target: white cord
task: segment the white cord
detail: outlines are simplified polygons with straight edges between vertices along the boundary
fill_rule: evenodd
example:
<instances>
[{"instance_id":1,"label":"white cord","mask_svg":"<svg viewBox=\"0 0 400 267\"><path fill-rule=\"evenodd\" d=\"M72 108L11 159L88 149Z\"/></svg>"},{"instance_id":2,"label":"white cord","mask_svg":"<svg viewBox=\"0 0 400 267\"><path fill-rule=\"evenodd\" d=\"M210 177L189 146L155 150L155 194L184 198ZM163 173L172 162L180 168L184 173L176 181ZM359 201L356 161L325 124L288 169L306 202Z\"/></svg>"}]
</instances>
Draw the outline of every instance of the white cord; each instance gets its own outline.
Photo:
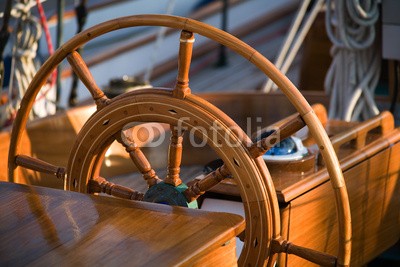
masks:
<instances>
[{"instance_id":1,"label":"white cord","mask_svg":"<svg viewBox=\"0 0 400 267\"><path fill-rule=\"evenodd\" d=\"M327 0L326 21L326 29L329 37L333 44L331 51L333 60L325 79L325 90L330 94L331 100L329 112L329 118L348 120L363 120L379 113L379 111L374 100L374 94L376 86L379 80L380 70L380 55L375 40L375 24L379 17L378 0Z\"/></svg>"},{"instance_id":2,"label":"white cord","mask_svg":"<svg viewBox=\"0 0 400 267\"><path fill-rule=\"evenodd\" d=\"M293 21L287 36L286 37L282 47L274 63L275 66L279 69L281 68L284 60L292 44L298 30L304 17L311 0L304 0L302 4L300 6L297 12L297 14L294 20ZM268 93L274 89L272 88L274 84L272 80L268 78L262 89L263 92Z\"/></svg>"},{"instance_id":3,"label":"white cord","mask_svg":"<svg viewBox=\"0 0 400 267\"><path fill-rule=\"evenodd\" d=\"M309 5L309 1L305 0L299 10L295 20L290 30L287 38L284 43L283 47L279 54L277 61L275 63L276 67L280 69L283 74L286 74L295 58L305 38L317 16L320 11L324 6L325 0L319 0L315 2L305 21L300 30L299 29L302 20L304 19L305 13ZM267 82L262 90L267 93L275 91L279 88L269 78Z\"/></svg>"},{"instance_id":4,"label":"white cord","mask_svg":"<svg viewBox=\"0 0 400 267\"><path fill-rule=\"evenodd\" d=\"M26 4L19 3L13 6L12 12L13 16L17 19L17 23L11 39L14 43L12 50L12 57L10 79L8 91L8 102L5 106L1 107L1 111L2 115L0 119L0 127L15 116L16 111L19 107L20 102L36 72L39 66L36 60L36 55L38 47L38 42L42 34L42 30L40 22L37 18L31 15L30 9L36 1L33 0ZM55 101L55 95L51 93L39 94L34 105L32 114L30 114L30 119L37 116L41 117L55 113L55 105L50 103Z\"/></svg>"},{"instance_id":5,"label":"white cord","mask_svg":"<svg viewBox=\"0 0 400 267\"><path fill-rule=\"evenodd\" d=\"M36 6L36 1L31 1L26 5L24 5L20 3L16 4L17 5L21 5L26 6L26 7L29 11L32 7ZM11 16L15 17L19 17L18 10L16 9L12 9L11 12ZM2 18L4 16L4 12L0 12L0 18ZM43 3L47 1L48 0L40 0L41 3Z\"/></svg>"}]
</instances>

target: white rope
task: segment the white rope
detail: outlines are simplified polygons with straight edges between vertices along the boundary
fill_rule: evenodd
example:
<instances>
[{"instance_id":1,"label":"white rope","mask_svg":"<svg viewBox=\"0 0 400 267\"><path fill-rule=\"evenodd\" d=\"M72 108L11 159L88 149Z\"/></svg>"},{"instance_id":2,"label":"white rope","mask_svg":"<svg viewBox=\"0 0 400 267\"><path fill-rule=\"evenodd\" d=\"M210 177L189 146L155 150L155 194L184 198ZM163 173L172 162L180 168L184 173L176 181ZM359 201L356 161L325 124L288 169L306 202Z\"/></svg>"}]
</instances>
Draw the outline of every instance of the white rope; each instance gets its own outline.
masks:
<instances>
[{"instance_id":1,"label":"white rope","mask_svg":"<svg viewBox=\"0 0 400 267\"><path fill-rule=\"evenodd\" d=\"M375 24L379 17L378 0L319 0L315 2L302 27L300 27L310 4L310 0L305 0L299 8L295 19L278 56L275 63L282 73L286 74L318 13L323 7L326 1L326 27L327 33L333 44L331 51L333 59L331 66L325 78L325 89L331 96L329 115L330 118L349 120L356 120L365 119L380 113L374 101L374 91L379 80L380 70L380 55L375 40ZM262 89L266 93L277 90L277 86L268 78Z\"/></svg>"},{"instance_id":2,"label":"white rope","mask_svg":"<svg viewBox=\"0 0 400 267\"><path fill-rule=\"evenodd\" d=\"M13 6L12 13L17 20L16 27L10 39L13 40L12 57L10 79L8 91L8 103L1 107L0 127L15 116L16 111L19 107L20 102L36 72L39 66L36 57L38 46L38 42L42 34L42 30L40 22L37 18L31 15L30 9L35 1L31 1L25 5L20 3ZM30 119L37 116L42 117L55 112L55 106L50 102L54 102L55 98L54 93L49 92L46 84L42 90L46 92L38 95Z\"/></svg>"},{"instance_id":3,"label":"white rope","mask_svg":"<svg viewBox=\"0 0 400 267\"><path fill-rule=\"evenodd\" d=\"M25 6L29 11L32 7L36 6L36 2L34 1L29 1L26 5L20 4L22 3L18 3L14 6L18 5L22 5ZM19 17L19 12L17 7L16 9L12 9L11 12L11 16L15 17ZM4 12L0 12L0 17L1 19L4 15ZM40 0L40 3L43 3L47 1L48 0Z\"/></svg>"},{"instance_id":4,"label":"white rope","mask_svg":"<svg viewBox=\"0 0 400 267\"><path fill-rule=\"evenodd\" d=\"M305 0L300 6L297 12L297 14L295 18L292 23L292 24L281 49L278 54L278 56L275 61L274 64L278 69L280 69L292 43L299 28L306 12L308 7L311 0ZM263 92L268 93L274 90L275 90L274 84L272 80L268 78L265 84L263 85L262 90Z\"/></svg>"},{"instance_id":5,"label":"white rope","mask_svg":"<svg viewBox=\"0 0 400 267\"><path fill-rule=\"evenodd\" d=\"M311 11L301 29L299 30L311 1L312 0L305 0L300 6L296 16L292 24L288 34L280 51L277 58L274 63L277 68L284 74L286 74L292 63L305 38L315 19L319 12L322 8L325 0L318 0L314 5ZM278 89L271 79L268 79L264 85L262 89L263 92L268 93L272 91L276 91Z\"/></svg>"},{"instance_id":6,"label":"white rope","mask_svg":"<svg viewBox=\"0 0 400 267\"><path fill-rule=\"evenodd\" d=\"M326 29L329 37L333 44L331 51L333 60L325 79L325 90L330 94L331 100L329 111L329 117L348 121L353 120L364 120L379 113L379 111L374 100L374 94L376 86L379 80L380 70L380 55L379 50L375 41L375 24L379 17L378 0L327 0L326 21Z\"/></svg>"}]
</instances>

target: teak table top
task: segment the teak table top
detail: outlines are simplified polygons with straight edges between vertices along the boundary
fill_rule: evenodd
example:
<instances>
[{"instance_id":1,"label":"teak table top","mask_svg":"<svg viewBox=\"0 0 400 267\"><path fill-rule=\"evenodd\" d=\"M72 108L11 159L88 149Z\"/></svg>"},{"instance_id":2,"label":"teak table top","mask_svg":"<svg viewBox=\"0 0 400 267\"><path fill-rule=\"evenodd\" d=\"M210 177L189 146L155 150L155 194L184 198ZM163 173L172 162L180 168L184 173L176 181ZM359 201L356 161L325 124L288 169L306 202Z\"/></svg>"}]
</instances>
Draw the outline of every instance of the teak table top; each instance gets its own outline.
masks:
<instances>
[{"instance_id":1,"label":"teak table top","mask_svg":"<svg viewBox=\"0 0 400 267\"><path fill-rule=\"evenodd\" d=\"M64 265L109 265L152 266L168 266L191 262L196 255L206 255L221 246L244 230L245 224L241 216L225 213L219 213L141 202L128 201L106 197L89 195L47 188L0 182L0 265L20 266L30 264L46 266L62 263Z\"/></svg>"}]
</instances>

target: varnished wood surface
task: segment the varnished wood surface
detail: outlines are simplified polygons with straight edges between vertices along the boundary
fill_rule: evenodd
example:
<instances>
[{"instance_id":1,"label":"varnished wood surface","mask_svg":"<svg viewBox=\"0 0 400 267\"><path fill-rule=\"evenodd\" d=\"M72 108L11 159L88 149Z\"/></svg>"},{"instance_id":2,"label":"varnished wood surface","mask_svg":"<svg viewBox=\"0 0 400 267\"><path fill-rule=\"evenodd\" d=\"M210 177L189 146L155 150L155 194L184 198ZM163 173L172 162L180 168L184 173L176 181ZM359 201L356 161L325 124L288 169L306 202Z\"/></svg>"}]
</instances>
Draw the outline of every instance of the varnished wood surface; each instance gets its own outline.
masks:
<instances>
[{"instance_id":1,"label":"varnished wood surface","mask_svg":"<svg viewBox=\"0 0 400 267\"><path fill-rule=\"evenodd\" d=\"M247 147L250 143L249 137L228 117L209 103L189 93L184 99L179 99L173 96L172 90L156 88L133 91L112 99L109 104L91 116L80 132L71 151L71 156L67 168L66 189L82 192L87 192L87 180L96 179L102 154L106 152L109 144L114 140L115 136L127 123L152 121L166 123L172 125L179 125L180 118L185 118L185 126L189 132L200 127L211 129L216 122L219 127L217 135L219 145L212 139L212 135L205 136L207 143L221 158L232 173L237 179L241 194L246 215L246 230L245 243L250 245L245 245L239 259L239 264L247 264L256 266L261 265L269 258L268 247L272 235L279 234L279 219L274 215L278 213L278 204L272 182L265 183L271 179L264 163L261 158L253 159L249 156ZM196 136L202 138L202 134L194 132ZM249 244L257 240L257 246Z\"/></svg>"},{"instance_id":2,"label":"varnished wood surface","mask_svg":"<svg viewBox=\"0 0 400 267\"><path fill-rule=\"evenodd\" d=\"M352 216L354 235L354 241L352 266L358 266L371 260L396 242L400 235L398 216L400 208L400 198L398 194L400 190L399 176L400 168L400 132L398 128L384 135L374 132L367 136L366 147L357 150L355 146L342 147L341 159L342 167L345 171L344 176L349 185L350 203L355 212ZM330 185L326 183L328 178L326 170L317 175L279 176L273 176L274 182L278 190L287 189L282 192L287 196L281 198L282 236L296 244L328 252L334 255L336 247L336 222L335 208L332 201L333 197L330 191ZM332 134L339 134L348 131L352 131L357 123L329 122L327 126ZM228 180L224 181L223 186L217 186L211 191L233 195L239 195L236 185ZM295 256L282 255L279 262L285 266L287 256L289 260L287 266L316 266ZM194 176L201 171L201 166L183 168L184 177ZM128 180L120 176L119 182ZM139 178L133 179L128 179L131 183ZM311 184L316 181L319 186Z\"/></svg>"},{"instance_id":3,"label":"varnished wood surface","mask_svg":"<svg viewBox=\"0 0 400 267\"><path fill-rule=\"evenodd\" d=\"M353 244L351 266L360 266L367 263L397 242L400 237L399 219L400 205L400 185L399 181L400 169L400 129L393 129L394 124L391 115L383 113L377 117L362 123L348 123L336 121L328 122L327 127L332 135L333 144L337 147L341 164L348 187L350 204L352 211ZM319 171L313 174L297 175L272 175L281 206L282 230L282 237L298 245L328 253L334 255L337 248L337 219L330 186L327 182L329 178L327 173L323 166L319 166ZM280 255L279 260L280 266L317 266L294 255ZM212 191L231 195L239 195L233 184L225 180L223 185L217 187Z\"/></svg>"},{"instance_id":4,"label":"varnished wood surface","mask_svg":"<svg viewBox=\"0 0 400 267\"><path fill-rule=\"evenodd\" d=\"M96 104L98 109L101 109L105 105L106 105L109 100L103 91L99 88L94 79L89 69L84 61L80 55L77 51L72 51L67 57L68 61L72 68L74 72L79 78L87 88Z\"/></svg>"},{"instance_id":5,"label":"varnished wood surface","mask_svg":"<svg viewBox=\"0 0 400 267\"><path fill-rule=\"evenodd\" d=\"M358 164L343 172L348 186L350 204L352 211L353 242L351 266L363 266L397 242L400 237L399 219L400 213L400 199L399 195L400 189L399 177L400 169L400 143L396 142L393 146L388 146L383 150L366 158ZM332 202L333 196L328 182L323 184L304 194L292 200L288 206L289 214L281 227L288 233L288 239L294 243L334 254L336 250L337 230L337 221L335 208ZM286 266L316 266L295 256L287 255ZM397 141L399 133L397 133Z\"/></svg>"},{"instance_id":6,"label":"varnished wood surface","mask_svg":"<svg viewBox=\"0 0 400 267\"><path fill-rule=\"evenodd\" d=\"M216 213L142 202L126 201L108 197L101 197L53 189L0 182L0 266L58 266L62 265L91 266L99 265L110 266L170 266L195 264L198 260L218 262L220 255L233 257L232 246L226 246L228 251L224 251L224 245L244 229L244 220L240 216L226 213ZM221 254L215 254L213 250L218 250ZM227 262L232 263L232 259L227 258ZM206 257L211 252L213 257Z\"/></svg>"},{"instance_id":7,"label":"varnished wood surface","mask_svg":"<svg viewBox=\"0 0 400 267\"><path fill-rule=\"evenodd\" d=\"M339 227L338 266L346 266L350 263L351 241L351 218L346 185L333 147L321 123L308 102L291 81L278 70L268 59L251 47L228 33L206 24L186 18L162 15L137 15L110 20L83 31L62 45L42 66L30 84L23 98L13 126L8 157L8 176L11 181L17 181L20 175L15 158L22 153L21 146L29 114L36 97L51 71L69 55L90 40L112 31L135 26L164 26L195 33L216 41L229 48L249 61L272 80L282 91L304 120L324 159L336 200L337 214L339 218ZM250 161L245 150L251 142L244 132L227 116L205 101L190 94L186 94L183 101L173 96L184 112L193 111L193 116L206 117L204 124L211 125L212 116L225 127L224 132L230 132L235 127L229 138L240 141L241 146L235 149L226 146L222 149L213 146L237 179L247 215L245 245L239 260L241 264L259 264L267 260L267 265L272 266L275 256L270 257L269 244L270 240L280 238L280 225L278 201L276 197L274 185L263 161L259 158ZM66 188L82 191L86 185L86 181L99 172L101 161L112 141L110 137L117 133L111 126L122 128L125 118L115 112L115 105L127 108L137 104L141 115L149 115L150 121L160 121L166 123L177 122L168 112L166 117L161 119L162 114L154 111L153 105L158 107L152 98L160 98L162 104L170 102L170 96L154 89L148 96L141 98L141 93L126 94L124 99L113 101L89 119L75 142L67 168ZM198 119L187 124L193 128L197 127ZM259 244L250 248L250 244L256 238ZM100 131L98 123L102 123L104 131ZM116 119L116 123L109 124L111 118ZM127 99L137 103L124 103ZM254 218L260 220L255 225ZM150 100L151 106L144 101ZM104 117L106 112L110 117ZM123 112L129 114L128 109Z\"/></svg>"},{"instance_id":8,"label":"varnished wood surface","mask_svg":"<svg viewBox=\"0 0 400 267\"><path fill-rule=\"evenodd\" d=\"M384 112L376 117L364 122L348 122L331 120L326 122L326 128L328 133L331 137L334 147L336 147L342 170L345 171L368 159L383 150L388 148L389 145L400 141L400 129L393 129L393 116L386 112ZM315 164L312 171L302 173L298 167L296 174L291 172L292 165L296 165L295 161L282 162L276 163L266 161L266 163L272 175L279 201L282 203L288 203L295 198L311 190L318 185L328 181L329 175L324 167L322 159L318 154L318 150L313 150L314 157L318 157L318 165ZM238 197L239 193L234 187L235 181L224 180L222 186L216 186L212 191L218 193L230 194ZM361 139L360 135L364 141L353 142L353 139ZM313 145L312 141L308 140L308 145ZM362 145L357 144L362 143Z\"/></svg>"},{"instance_id":9,"label":"varnished wood surface","mask_svg":"<svg viewBox=\"0 0 400 267\"><path fill-rule=\"evenodd\" d=\"M376 150L384 149L388 144L388 142L396 142L397 134L392 134L381 142L376 143L372 146L367 147L367 149L363 151L358 151L353 147L342 147L342 150L346 153L341 154L341 158L346 155L350 155L351 153L358 152L356 157L351 157L345 160L347 168L352 165L356 164L356 162L365 160L367 155L374 155ZM337 134L344 131L350 127L354 126L354 123L334 122L330 121L327 126L328 131L333 135ZM393 172L392 176L393 176L392 180L388 181L388 184L393 184L390 188L393 192L385 197L388 204L392 201L394 192L398 192L400 190L396 188L397 183L396 172L396 167L392 165ZM146 186L143 182L139 174L136 179L132 177L134 179L129 179L128 183L132 184L136 190L136 185L143 186L143 191ZM191 173L191 167L187 167L182 170L183 177L190 180L190 177L194 177L201 169L201 166L197 167L197 171L192 173L194 175L183 175L187 172ZM278 181L274 178L275 185L279 191L279 185L283 186L282 181L290 183L294 185L296 183L294 180L290 181L289 177L284 177L286 178ZM262 98L260 94L243 94L248 96L248 100L252 99L256 100ZM222 94L222 99L238 98L237 95L226 95ZM35 151L40 151L40 145L35 141L34 146L31 147ZM54 153L59 151L44 149L43 152L51 152L50 157ZM303 178L305 177L300 177L295 180L299 182L304 182L308 180ZM54 127L61 127L60 123L55 120L53 122ZM122 180L127 180L117 177L112 181L117 181L117 183L121 183ZM215 96L214 101L221 101L221 98L217 98L218 94L211 94ZM43 131L42 133L38 132L37 139L32 139L34 140L40 140L40 136L43 136ZM61 129L59 130L55 129L53 133L50 130L50 133L54 134L60 133ZM372 139L367 142L368 145L372 141L376 140L376 135L374 138L372 134ZM70 117L70 123L75 122L74 117ZM322 178L325 180L328 178L326 172ZM160 173L161 177L165 177L165 171ZM396 208L396 205L393 207L390 203L391 209ZM233 114L238 113L233 110L231 111ZM219 102L222 107L224 102ZM0 145L6 145L6 143L1 143ZM345 177L349 176L345 172ZM357 254L358 251L352 252ZM240 118L240 114L236 115ZM198 155L203 153L201 151ZM265 99L269 99L267 96ZM28 149L31 146L27 146ZM53 127L49 129L54 129ZM32 130L28 132L33 132ZM157 156L160 157L160 154ZM314 186L309 187L313 188ZM351 164L349 163L354 162ZM390 239L387 240L391 241ZM270 102L273 103L273 101ZM159 170L156 171L159 172Z\"/></svg>"},{"instance_id":10,"label":"varnished wood surface","mask_svg":"<svg viewBox=\"0 0 400 267\"><path fill-rule=\"evenodd\" d=\"M59 166L67 166L69 151L79 131L85 122L96 109L94 104L74 108L57 114L28 123L27 133L23 138L23 152L27 155L34 155L38 158ZM231 117L244 129L249 129L249 136L258 129L265 127L291 114L296 111L282 93L268 95L263 93L249 92L216 92L197 94L214 104L225 112ZM118 176L130 173L136 169L124 147L115 142L111 147L107 162L102 168L102 174L106 177ZM189 140L185 137L182 165L204 165L217 155L208 147L194 148L189 145ZM17 182L46 186L54 188L63 188L63 183L49 175L42 174L24 170L23 180ZM158 169L167 166L168 148L168 142L165 142L155 149L142 148L144 153L151 163L152 167ZM10 138L10 129L0 132L0 158L7 159ZM304 94L311 104L319 102L327 105L328 99L323 93L308 92ZM3 159L0 163L0 181L7 181L7 161ZM166 125L165 130L170 128ZM139 146L144 145L139 142ZM192 156L194 152L196 157Z\"/></svg>"},{"instance_id":11,"label":"varnished wood surface","mask_svg":"<svg viewBox=\"0 0 400 267\"><path fill-rule=\"evenodd\" d=\"M392 117L387 113L383 113L376 117L362 123L328 122L327 126L332 133L336 133L331 137L333 145L337 147L338 155L340 160L341 168L344 172L372 157L381 151L386 149L390 146L400 141L400 129L393 129L394 124L392 119L384 119L388 116ZM286 203L306 192L323 183L329 179L329 175L322 165L318 165L315 172L311 174L301 176L297 175L289 176L274 176L274 181L279 200ZM361 134L364 139L362 147L355 142L353 146L353 139L358 139ZM376 122L381 120L385 122L383 130L373 132L373 129L378 130L380 126ZM346 137L347 143L344 142L342 137ZM360 129L359 133L358 135L356 129ZM352 135L354 138L347 138ZM366 131L367 128L371 131Z\"/></svg>"},{"instance_id":12,"label":"varnished wood surface","mask_svg":"<svg viewBox=\"0 0 400 267\"><path fill-rule=\"evenodd\" d=\"M79 107L51 116L30 122L28 127L22 138L22 150L25 155L30 155L58 166L66 166L68 160L69 150L73 143L79 130L87 119L95 111L95 106L89 106ZM55 188L62 188L63 184L61 180L55 179L50 175L35 173L31 171L24 169L19 183L42 185ZM0 132L0 163L0 181L7 181L7 163L6 158L8 153L10 141L10 129Z\"/></svg>"}]
</instances>

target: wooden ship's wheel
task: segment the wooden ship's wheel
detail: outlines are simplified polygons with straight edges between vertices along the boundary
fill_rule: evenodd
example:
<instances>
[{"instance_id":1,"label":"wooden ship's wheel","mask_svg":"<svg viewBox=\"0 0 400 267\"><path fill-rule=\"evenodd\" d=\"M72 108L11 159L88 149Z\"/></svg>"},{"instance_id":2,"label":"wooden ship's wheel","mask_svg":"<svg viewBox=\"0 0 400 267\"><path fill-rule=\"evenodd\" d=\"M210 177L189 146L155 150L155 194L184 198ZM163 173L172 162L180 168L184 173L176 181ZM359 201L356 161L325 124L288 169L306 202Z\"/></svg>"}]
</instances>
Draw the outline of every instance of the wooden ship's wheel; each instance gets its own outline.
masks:
<instances>
[{"instance_id":1,"label":"wooden ship's wheel","mask_svg":"<svg viewBox=\"0 0 400 267\"><path fill-rule=\"evenodd\" d=\"M229 34L206 24L186 18L161 15L141 15L121 18L105 22L88 29L77 35L62 46L45 62L31 83L23 100L13 127L8 163L10 181L18 181L17 168L22 167L53 174L65 179L65 189L87 193L96 193L103 192L124 198L142 200L186 206L210 188L226 177L233 176L238 185L245 210L246 225L243 250L239 259L239 265L254 266L273 265L277 254L283 252L295 254L322 265L348 266L350 261L351 241L351 224L349 204L346 188L336 155L328 137L313 110L296 87L265 58L251 47ZM299 247L281 238L280 233L280 221L278 203L273 183L268 170L261 156L275 143L279 134L283 137L291 135L305 125L309 126L309 130L319 147L329 173L332 187L335 192L339 226L339 250L337 256L332 256L305 248ZM299 114L271 135L253 144L250 139L236 123L221 111L206 101L192 94L188 84L194 33L204 36L230 48L254 64L277 84L295 107ZM109 100L96 84L87 66L76 50L88 41L111 31L134 26L162 26L181 29L177 81L174 89L149 89L129 92ZM66 57L72 68L90 92L97 105L97 110L86 123L78 135L66 168L54 166L49 163L21 154L21 141L32 106L38 93L53 70ZM199 127L209 129L218 124L217 138L201 134L225 164L202 180L192 184L188 187L181 184L179 174L182 152L182 135L187 131L195 130ZM158 177L143 153L133 140L124 134L124 126L131 122L158 122L170 124L172 136L170 141L167 177L163 181ZM99 170L105 152L111 143L116 140L122 144L148 184L149 190L145 195L119 185L112 184L99 176Z\"/></svg>"}]
</instances>

